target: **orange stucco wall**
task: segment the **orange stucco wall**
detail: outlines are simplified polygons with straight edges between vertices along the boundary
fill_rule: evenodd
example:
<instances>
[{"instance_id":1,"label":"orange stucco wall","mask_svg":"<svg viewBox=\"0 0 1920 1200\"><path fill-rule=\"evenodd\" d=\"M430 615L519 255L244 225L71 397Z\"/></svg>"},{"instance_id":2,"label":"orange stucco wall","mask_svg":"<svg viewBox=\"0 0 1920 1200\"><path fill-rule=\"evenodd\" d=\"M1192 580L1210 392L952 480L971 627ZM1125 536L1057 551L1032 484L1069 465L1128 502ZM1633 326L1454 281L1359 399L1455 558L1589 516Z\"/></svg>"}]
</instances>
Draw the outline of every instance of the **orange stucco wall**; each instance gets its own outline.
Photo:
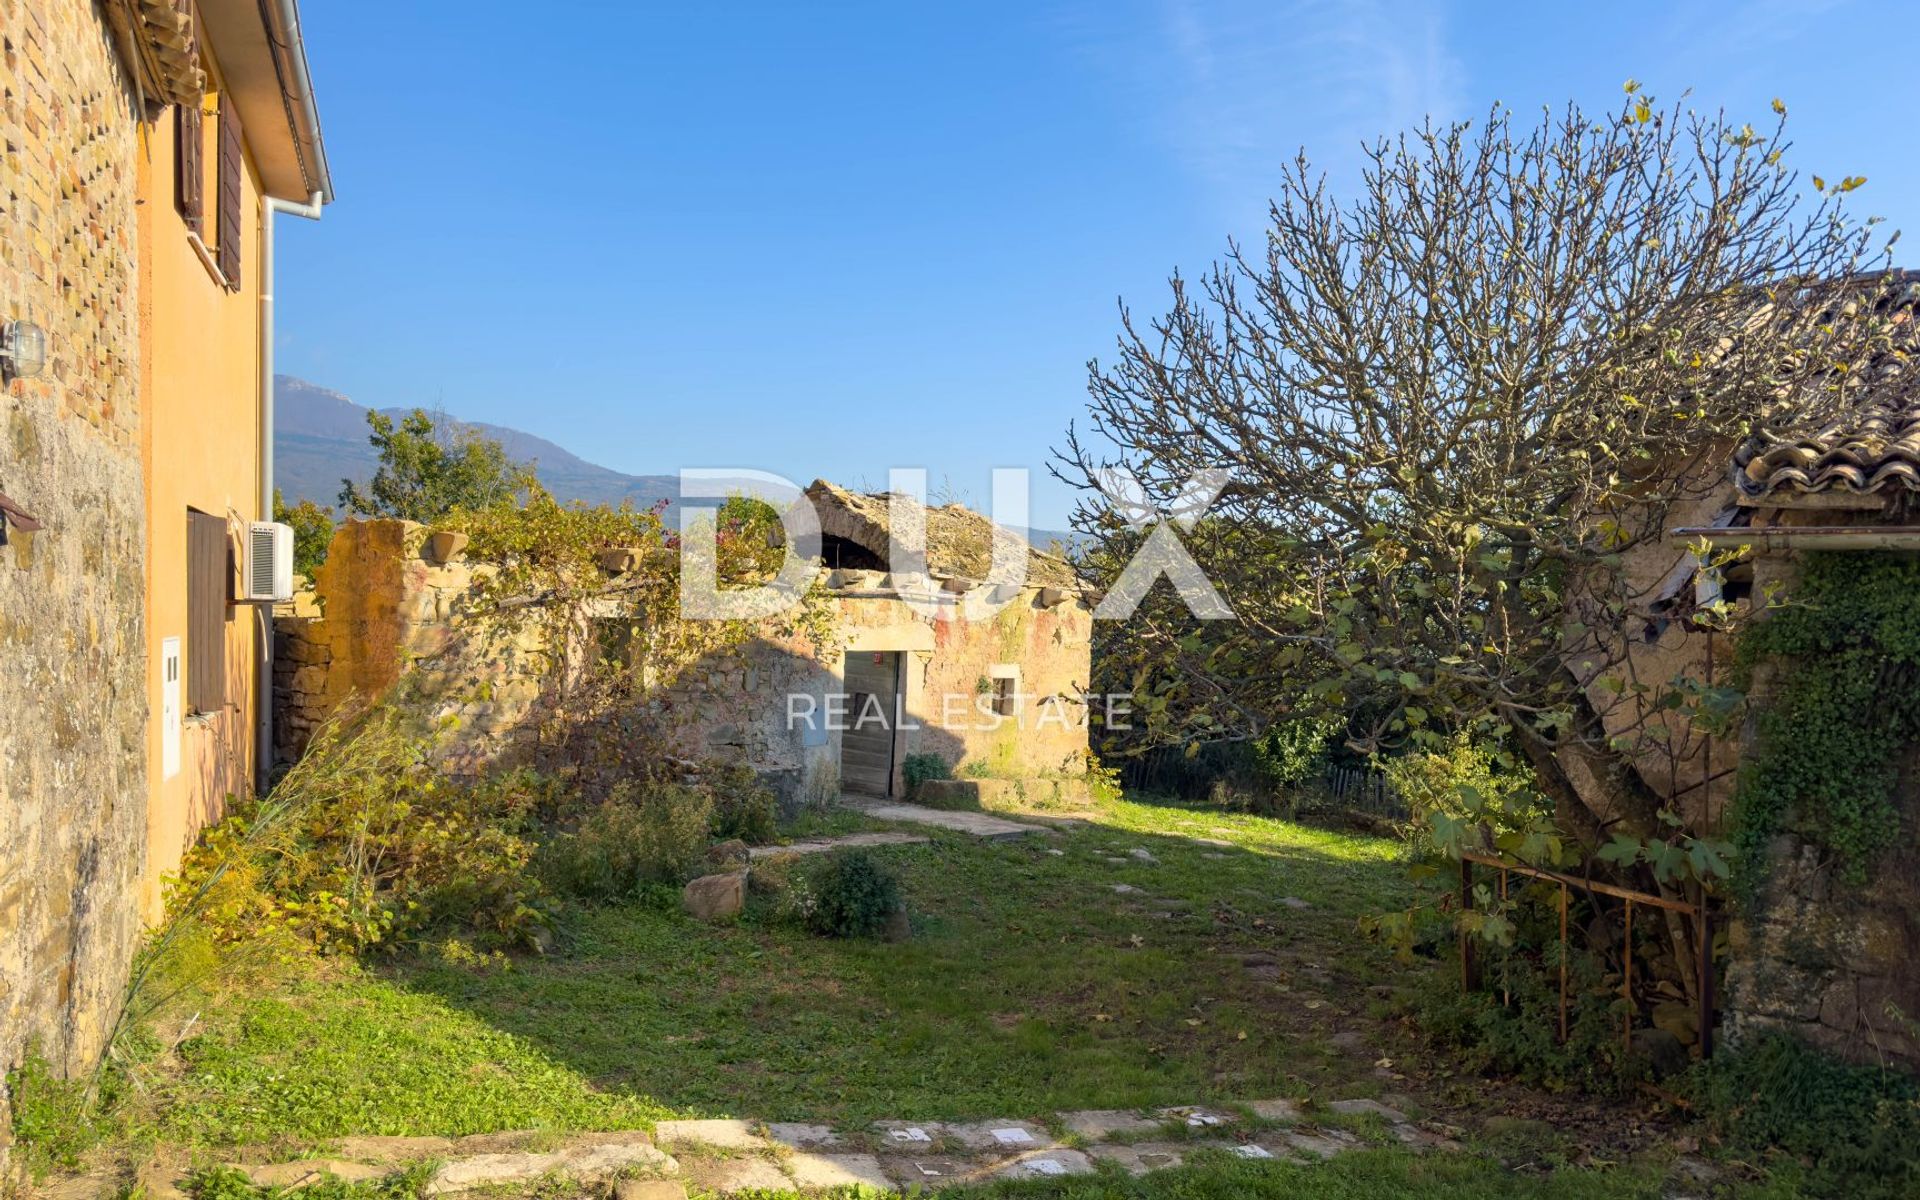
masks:
<instances>
[{"instance_id":1,"label":"orange stucco wall","mask_svg":"<svg viewBox=\"0 0 1920 1200\"><path fill-rule=\"evenodd\" d=\"M216 711L195 715L184 701L188 634L187 526L189 508L228 519L236 574L246 521L265 519L260 510L260 289L263 211L258 178L250 157L243 177L240 288L223 287L196 252L175 202L175 122L169 116L144 128L140 172L140 318L146 419L143 442L148 532L146 605L149 793L147 858L140 901L149 922L161 916L162 883L203 828L221 815L227 796L248 794L253 786L258 653L269 612L259 606L230 605L226 625L226 704ZM182 640L183 713L179 770L169 778L163 770L162 647L166 638ZM205 111L206 241L218 242L216 74L211 77Z\"/></svg>"}]
</instances>

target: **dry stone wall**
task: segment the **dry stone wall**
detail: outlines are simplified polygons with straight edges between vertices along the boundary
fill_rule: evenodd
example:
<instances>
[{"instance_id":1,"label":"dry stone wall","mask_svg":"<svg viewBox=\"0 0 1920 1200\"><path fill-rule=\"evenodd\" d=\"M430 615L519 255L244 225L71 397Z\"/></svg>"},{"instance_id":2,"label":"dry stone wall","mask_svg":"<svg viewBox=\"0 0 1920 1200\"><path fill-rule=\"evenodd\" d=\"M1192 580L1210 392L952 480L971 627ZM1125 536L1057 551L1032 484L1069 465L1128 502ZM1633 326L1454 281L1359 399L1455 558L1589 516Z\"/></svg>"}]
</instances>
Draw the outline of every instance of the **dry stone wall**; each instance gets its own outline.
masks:
<instances>
[{"instance_id":1,"label":"dry stone wall","mask_svg":"<svg viewBox=\"0 0 1920 1200\"><path fill-rule=\"evenodd\" d=\"M535 630L494 635L463 619L481 568L462 561L432 562L427 528L416 523L396 520L353 520L339 527L309 589L275 611L274 736L276 762L288 765L303 752L317 728L348 703L383 697L404 677L428 722L451 729L445 744L448 767L464 770L496 758L512 748L516 733L530 723L551 679L555 663Z\"/></svg>"},{"instance_id":2,"label":"dry stone wall","mask_svg":"<svg viewBox=\"0 0 1920 1200\"><path fill-rule=\"evenodd\" d=\"M905 719L896 746L896 791L905 755L932 752L957 769L971 764L1000 777L1022 777L1078 771L1085 765L1091 613L1082 601L1029 589L988 619L960 620L948 595L943 612L923 611L873 587L853 586L832 592L833 632L821 646L770 627L637 692L627 719L665 741L667 752L689 760L714 758L749 764L789 807L827 801L839 793L840 730L828 719L793 719L796 712L823 714L843 687L846 656L863 652L901 655ZM321 724L352 697L379 697L403 678L432 721L451 724L444 746L449 766L465 770L527 750L546 718L562 715L565 673L598 646L595 630L579 630L578 646L546 646L535 621L514 635L488 636L467 618L471 590L484 565L428 562L428 530L400 521L352 521L340 527L310 592L276 614L276 748L281 761L292 762ZM982 711L996 675L1017 675L1020 710L1004 717Z\"/></svg>"},{"instance_id":3,"label":"dry stone wall","mask_svg":"<svg viewBox=\"0 0 1920 1200\"><path fill-rule=\"evenodd\" d=\"M43 523L38 533L12 532L0 550L0 912L0 1070L34 1048L68 1073L87 1069L98 1056L115 1019L139 931L135 902L144 853L146 778L143 594L145 526L140 438L135 101L94 5L83 0L0 0L0 320L30 318L47 332L50 362L40 377L10 382L0 398L0 492ZM0 1087L0 1161L10 1126L4 1089Z\"/></svg>"}]
</instances>

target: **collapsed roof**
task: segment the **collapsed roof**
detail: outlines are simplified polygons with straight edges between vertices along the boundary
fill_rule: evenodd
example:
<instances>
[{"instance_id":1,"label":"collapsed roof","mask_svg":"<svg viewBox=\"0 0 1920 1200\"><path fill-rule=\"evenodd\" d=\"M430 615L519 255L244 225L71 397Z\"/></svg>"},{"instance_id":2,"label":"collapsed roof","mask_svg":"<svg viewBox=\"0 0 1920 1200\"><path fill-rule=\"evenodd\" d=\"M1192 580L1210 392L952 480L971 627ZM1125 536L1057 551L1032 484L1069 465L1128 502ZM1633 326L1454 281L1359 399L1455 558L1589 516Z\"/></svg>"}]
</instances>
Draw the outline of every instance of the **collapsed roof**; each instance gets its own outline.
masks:
<instances>
[{"instance_id":1,"label":"collapsed roof","mask_svg":"<svg viewBox=\"0 0 1920 1200\"><path fill-rule=\"evenodd\" d=\"M985 581L990 577L996 548L1008 560L1024 546L1027 556L1027 586L1074 588L1079 585L1072 566L1060 556L1033 548L1024 538L984 516L956 503L926 508L926 566L930 576ZM880 563L889 561L891 542L889 493L859 494L824 480L817 480L804 491L818 515L823 536L847 540L869 551Z\"/></svg>"}]
</instances>

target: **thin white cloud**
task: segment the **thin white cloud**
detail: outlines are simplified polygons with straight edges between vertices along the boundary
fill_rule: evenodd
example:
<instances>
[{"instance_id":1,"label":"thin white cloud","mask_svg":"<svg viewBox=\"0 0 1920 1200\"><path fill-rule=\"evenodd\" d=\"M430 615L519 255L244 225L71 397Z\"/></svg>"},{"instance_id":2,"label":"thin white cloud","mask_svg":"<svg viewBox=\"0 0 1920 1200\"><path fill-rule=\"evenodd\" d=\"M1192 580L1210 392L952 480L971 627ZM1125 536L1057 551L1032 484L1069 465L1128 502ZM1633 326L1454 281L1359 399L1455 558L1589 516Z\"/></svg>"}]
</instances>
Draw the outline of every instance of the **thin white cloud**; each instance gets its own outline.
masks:
<instances>
[{"instance_id":1,"label":"thin white cloud","mask_svg":"<svg viewBox=\"0 0 1920 1200\"><path fill-rule=\"evenodd\" d=\"M1436 5L1405 0L1156 0L1145 10L1102 6L1097 15L1082 10L1075 24L1082 46L1102 61L1121 88L1121 97L1158 142L1190 171L1213 205L1237 228L1257 218L1286 163L1301 149L1340 179L1358 168L1361 144L1435 118L1457 117L1462 110L1464 69L1448 48L1445 15Z\"/></svg>"}]
</instances>

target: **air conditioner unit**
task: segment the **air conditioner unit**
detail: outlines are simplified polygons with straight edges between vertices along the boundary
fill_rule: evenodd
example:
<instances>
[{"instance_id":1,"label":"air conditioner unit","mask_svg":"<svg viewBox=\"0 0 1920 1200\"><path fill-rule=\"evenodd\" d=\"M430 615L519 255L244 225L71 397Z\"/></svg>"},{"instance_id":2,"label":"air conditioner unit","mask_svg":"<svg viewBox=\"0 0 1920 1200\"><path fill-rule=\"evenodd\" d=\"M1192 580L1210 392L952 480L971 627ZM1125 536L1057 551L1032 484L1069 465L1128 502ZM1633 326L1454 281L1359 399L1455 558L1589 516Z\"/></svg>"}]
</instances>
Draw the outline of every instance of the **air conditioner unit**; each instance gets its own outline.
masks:
<instances>
[{"instance_id":1,"label":"air conditioner unit","mask_svg":"<svg viewBox=\"0 0 1920 1200\"><path fill-rule=\"evenodd\" d=\"M281 522L249 522L245 550L242 602L257 603L283 602L292 598L293 554L294 535L291 527Z\"/></svg>"}]
</instances>

